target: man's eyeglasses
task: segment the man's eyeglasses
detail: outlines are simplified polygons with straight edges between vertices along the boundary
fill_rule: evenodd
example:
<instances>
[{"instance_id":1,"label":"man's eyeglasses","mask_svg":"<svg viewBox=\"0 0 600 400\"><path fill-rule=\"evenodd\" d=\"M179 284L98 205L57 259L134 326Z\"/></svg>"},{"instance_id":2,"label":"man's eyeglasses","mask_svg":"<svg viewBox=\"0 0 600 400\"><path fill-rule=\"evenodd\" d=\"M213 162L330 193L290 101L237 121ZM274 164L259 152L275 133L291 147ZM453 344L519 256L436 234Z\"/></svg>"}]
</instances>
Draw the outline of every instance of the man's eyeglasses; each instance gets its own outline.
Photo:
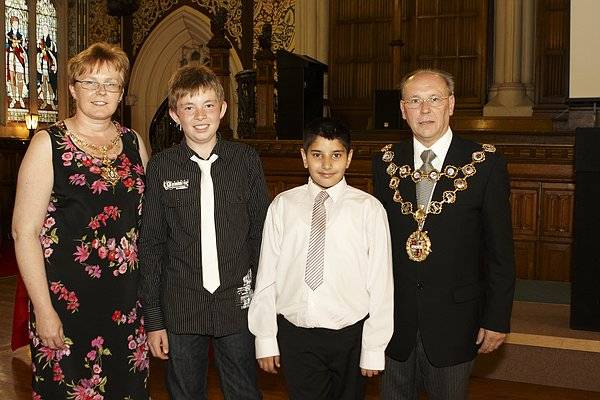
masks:
<instances>
[{"instance_id":1,"label":"man's eyeglasses","mask_svg":"<svg viewBox=\"0 0 600 400\"><path fill-rule=\"evenodd\" d=\"M80 84L83 89L88 90L92 90L97 91L101 87L108 92L113 93L117 93L122 91L122 85L118 83L102 83L94 81L82 80L75 80L75 82Z\"/></svg>"},{"instance_id":2,"label":"man's eyeglasses","mask_svg":"<svg viewBox=\"0 0 600 400\"><path fill-rule=\"evenodd\" d=\"M413 97L406 100L402 100L405 106L410 109L416 109L421 107L426 102L431 108L437 108L441 107L444 103L450 96L445 96L445 97L433 95L425 99L418 97Z\"/></svg>"}]
</instances>

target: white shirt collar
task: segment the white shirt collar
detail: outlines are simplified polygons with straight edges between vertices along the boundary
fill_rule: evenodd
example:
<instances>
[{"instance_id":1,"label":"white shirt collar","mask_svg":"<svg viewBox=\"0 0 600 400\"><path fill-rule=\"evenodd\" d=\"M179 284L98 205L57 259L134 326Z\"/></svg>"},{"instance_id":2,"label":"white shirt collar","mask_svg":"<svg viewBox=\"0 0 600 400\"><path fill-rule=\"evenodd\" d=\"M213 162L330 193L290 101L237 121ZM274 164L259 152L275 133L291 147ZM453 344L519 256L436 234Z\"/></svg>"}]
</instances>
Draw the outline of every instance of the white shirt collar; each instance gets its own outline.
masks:
<instances>
[{"instance_id":1,"label":"white shirt collar","mask_svg":"<svg viewBox=\"0 0 600 400\"><path fill-rule=\"evenodd\" d=\"M414 168L416 169L420 168L423 163L420 156L423 151L429 149L435 153L436 157L432 162L432 164L439 172L443 166L445 158L452 141L453 133L449 126L447 130L431 147L425 147L423 144L413 137L414 161Z\"/></svg>"},{"instance_id":2,"label":"white shirt collar","mask_svg":"<svg viewBox=\"0 0 600 400\"><path fill-rule=\"evenodd\" d=\"M332 201L335 202L340 198L347 187L347 184L344 176L340 182L326 189L322 188L318 185L309 177L308 184L308 188L310 197L313 202L316 197L321 191L325 190L328 194Z\"/></svg>"}]
</instances>

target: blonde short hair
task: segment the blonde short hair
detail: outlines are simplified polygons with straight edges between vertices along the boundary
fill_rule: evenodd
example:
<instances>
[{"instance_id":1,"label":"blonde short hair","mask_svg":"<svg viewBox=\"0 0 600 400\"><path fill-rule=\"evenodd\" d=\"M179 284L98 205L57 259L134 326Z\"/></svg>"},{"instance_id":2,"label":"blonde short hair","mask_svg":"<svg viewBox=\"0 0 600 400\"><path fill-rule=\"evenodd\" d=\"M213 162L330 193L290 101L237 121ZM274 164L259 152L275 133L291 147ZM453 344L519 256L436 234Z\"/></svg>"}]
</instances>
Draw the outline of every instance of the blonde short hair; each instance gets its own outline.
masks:
<instances>
[{"instance_id":1,"label":"blonde short hair","mask_svg":"<svg viewBox=\"0 0 600 400\"><path fill-rule=\"evenodd\" d=\"M205 66L188 65L180 68L173 74L168 83L168 93L169 109L176 110L178 100L187 95L194 95L201 91L210 89L214 90L218 101L222 102L224 99L224 90L219 79L211 69Z\"/></svg>"},{"instance_id":2,"label":"blonde short hair","mask_svg":"<svg viewBox=\"0 0 600 400\"><path fill-rule=\"evenodd\" d=\"M127 81L129 72L130 64L129 60L125 52L118 46L103 42L99 42L91 45L86 49L71 58L68 62L68 76L69 82L72 86L77 79L105 65L115 69L121 76L123 85Z\"/></svg>"}]
</instances>

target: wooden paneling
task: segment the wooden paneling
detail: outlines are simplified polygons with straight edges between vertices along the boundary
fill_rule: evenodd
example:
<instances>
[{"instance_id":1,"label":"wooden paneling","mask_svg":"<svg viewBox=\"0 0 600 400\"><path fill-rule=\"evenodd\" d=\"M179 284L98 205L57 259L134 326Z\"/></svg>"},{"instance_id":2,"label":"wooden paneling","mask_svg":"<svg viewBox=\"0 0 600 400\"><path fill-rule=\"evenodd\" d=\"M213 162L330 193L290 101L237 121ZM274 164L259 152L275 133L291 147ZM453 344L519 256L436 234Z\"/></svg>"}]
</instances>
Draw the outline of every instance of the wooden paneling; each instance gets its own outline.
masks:
<instances>
[{"instance_id":1,"label":"wooden paneling","mask_svg":"<svg viewBox=\"0 0 600 400\"><path fill-rule=\"evenodd\" d=\"M522 237L531 239L537 236L538 206L539 193L540 189L540 184L535 182L522 182L518 181L511 184L511 197L512 215L513 233L516 239Z\"/></svg>"},{"instance_id":2,"label":"wooden paneling","mask_svg":"<svg viewBox=\"0 0 600 400\"><path fill-rule=\"evenodd\" d=\"M537 245L536 241L522 240L515 240L515 258L517 277L521 279L536 279L536 261L537 257L536 252Z\"/></svg>"},{"instance_id":3,"label":"wooden paneling","mask_svg":"<svg viewBox=\"0 0 600 400\"><path fill-rule=\"evenodd\" d=\"M561 281L568 282L570 281L571 262L571 255L572 247L571 243L555 243L543 241L539 243L539 253L536 279L543 280Z\"/></svg>"},{"instance_id":4,"label":"wooden paneling","mask_svg":"<svg viewBox=\"0 0 600 400\"><path fill-rule=\"evenodd\" d=\"M280 175L273 175L267 174L266 179L269 192L272 199L278 194L289 189L299 186L307 182L307 175L288 176Z\"/></svg>"},{"instance_id":5,"label":"wooden paneling","mask_svg":"<svg viewBox=\"0 0 600 400\"><path fill-rule=\"evenodd\" d=\"M555 237L568 238L572 237L573 233L574 192L574 184L550 183L545 183L542 188L542 207L541 234L545 237Z\"/></svg>"},{"instance_id":6,"label":"wooden paneling","mask_svg":"<svg viewBox=\"0 0 600 400\"><path fill-rule=\"evenodd\" d=\"M529 164L525 167L530 170L529 179L537 173L538 181L512 181L511 186L511 199L513 230L518 278L563 281L568 281L570 276L571 260L571 250L573 234L574 188L574 183L546 182L547 178L542 174L548 170L548 165ZM519 157L519 153L536 153L523 149L518 152L512 152L513 157Z\"/></svg>"},{"instance_id":7,"label":"wooden paneling","mask_svg":"<svg viewBox=\"0 0 600 400\"><path fill-rule=\"evenodd\" d=\"M536 279L536 267L538 236L539 206L539 200L541 183L533 181L513 181L511 184L511 212L513 228L513 235L515 242L515 257L517 277L523 279Z\"/></svg>"},{"instance_id":8,"label":"wooden paneling","mask_svg":"<svg viewBox=\"0 0 600 400\"><path fill-rule=\"evenodd\" d=\"M570 0L537 0L536 47L535 70L536 79L535 90L535 105L534 110L536 114L554 114L566 108L566 101L568 97L569 45Z\"/></svg>"},{"instance_id":9,"label":"wooden paneling","mask_svg":"<svg viewBox=\"0 0 600 400\"><path fill-rule=\"evenodd\" d=\"M342 117L355 129L369 128L375 90L397 88L401 76L416 68L433 67L450 71L456 78L457 112L479 113L485 102L486 88L488 9L489 0L373 0L367 1L345 0L330 0L330 14L329 97L334 115Z\"/></svg>"},{"instance_id":10,"label":"wooden paneling","mask_svg":"<svg viewBox=\"0 0 600 400\"><path fill-rule=\"evenodd\" d=\"M334 113L344 115L350 125L360 129L367 128L367 120L371 113L373 95L375 89L390 89L393 85L392 49L390 45L392 40L395 11L398 1L382 0L359 1L349 0L330 0L330 17L329 98L335 107Z\"/></svg>"},{"instance_id":11,"label":"wooden paneling","mask_svg":"<svg viewBox=\"0 0 600 400\"><path fill-rule=\"evenodd\" d=\"M404 66L408 68L402 72L407 73L416 68L425 67L433 67L448 71L454 75L456 79L455 93L457 98L457 111L470 108L481 109L485 103L486 85L487 21L488 0L418 0L406 2L416 4L413 11L409 6L401 10L415 13L407 15L405 20L414 33L414 40L406 43L407 50L410 54L410 62Z\"/></svg>"},{"instance_id":12,"label":"wooden paneling","mask_svg":"<svg viewBox=\"0 0 600 400\"><path fill-rule=\"evenodd\" d=\"M569 281L570 277L573 237L574 193L574 183L542 183L541 193L540 222L540 237L538 255L538 265L535 278L543 280Z\"/></svg>"}]
</instances>

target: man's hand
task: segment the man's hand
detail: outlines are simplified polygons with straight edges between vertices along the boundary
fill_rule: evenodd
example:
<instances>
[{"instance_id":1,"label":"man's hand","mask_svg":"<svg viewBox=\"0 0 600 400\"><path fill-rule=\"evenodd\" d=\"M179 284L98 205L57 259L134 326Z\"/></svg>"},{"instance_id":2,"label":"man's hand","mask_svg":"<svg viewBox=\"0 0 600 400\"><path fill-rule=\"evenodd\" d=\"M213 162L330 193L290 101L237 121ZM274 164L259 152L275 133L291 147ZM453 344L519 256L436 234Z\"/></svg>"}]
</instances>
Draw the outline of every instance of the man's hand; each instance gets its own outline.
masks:
<instances>
[{"instance_id":1,"label":"man's hand","mask_svg":"<svg viewBox=\"0 0 600 400\"><path fill-rule=\"evenodd\" d=\"M362 376L368 377L370 378L378 375L380 371L381 370L374 370L361 368L361 372Z\"/></svg>"},{"instance_id":2,"label":"man's hand","mask_svg":"<svg viewBox=\"0 0 600 400\"><path fill-rule=\"evenodd\" d=\"M482 328L480 328L477 339L476 344L481 345L477 353L489 353L495 350L503 344L508 334L493 331Z\"/></svg>"},{"instance_id":3,"label":"man's hand","mask_svg":"<svg viewBox=\"0 0 600 400\"><path fill-rule=\"evenodd\" d=\"M277 374L278 370L276 369L280 368L280 356L269 356L271 357L258 358L257 360L259 365L261 369L269 373L276 374Z\"/></svg>"},{"instance_id":4,"label":"man's hand","mask_svg":"<svg viewBox=\"0 0 600 400\"><path fill-rule=\"evenodd\" d=\"M164 360L168 359L169 346L167 333L165 329L161 329L163 330L154 331L147 333L147 339L149 347L153 356Z\"/></svg>"}]
</instances>

